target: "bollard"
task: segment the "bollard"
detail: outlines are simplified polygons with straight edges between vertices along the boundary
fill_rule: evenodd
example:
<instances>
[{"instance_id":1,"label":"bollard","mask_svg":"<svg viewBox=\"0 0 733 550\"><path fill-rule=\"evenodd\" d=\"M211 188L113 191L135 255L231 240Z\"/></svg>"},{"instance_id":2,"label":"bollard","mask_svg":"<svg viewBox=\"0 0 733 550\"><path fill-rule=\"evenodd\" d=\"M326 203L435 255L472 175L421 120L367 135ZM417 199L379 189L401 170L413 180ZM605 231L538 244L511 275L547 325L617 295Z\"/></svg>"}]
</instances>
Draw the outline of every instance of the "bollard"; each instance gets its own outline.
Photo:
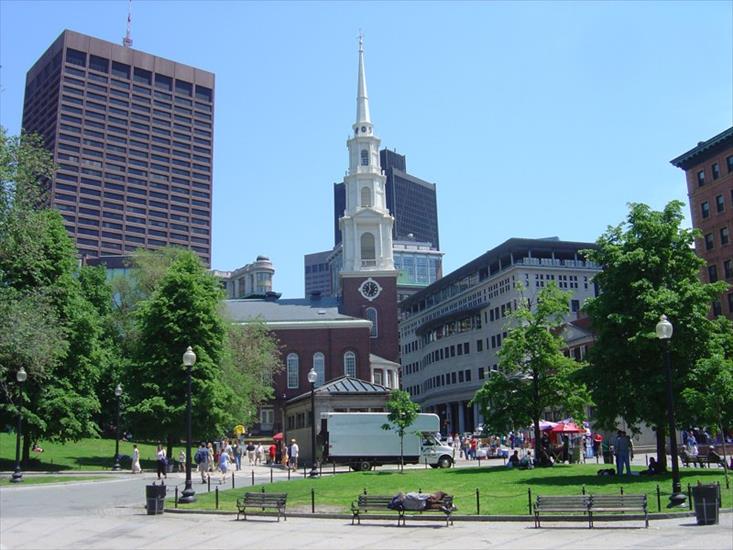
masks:
<instances>
[{"instance_id":1,"label":"bollard","mask_svg":"<svg viewBox=\"0 0 733 550\"><path fill-rule=\"evenodd\" d=\"M478 466L480 469L481 465L481 457L479 456L477 457L478 461Z\"/></svg>"},{"instance_id":2,"label":"bollard","mask_svg":"<svg viewBox=\"0 0 733 550\"><path fill-rule=\"evenodd\" d=\"M174 508L177 508L178 506L178 486L176 486L175 489L175 493Z\"/></svg>"},{"instance_id":3,"label":"bollard","mask_svg":"<svg viewBox=\"0 0 733 550\"><path fill-rule=\"evenodd\" d=\"M687 489L688 497L688 501L690 508L691 511L695 510L694 509L694 502L692 499L691 486L688 482Z\"/></svg>"},{"instance_id":4,"label":"bollard","mask_svg":"<svg viewBox=\"0 0 733 550\"><path fill-rule=\"evenodd\" d=\"M363 493L365 495L367 495L367 490L368 489L364 488Z\"/></svg>"},{"instance_id":5,"label":"bollard","mask_svg":"<svg viewBox=\"0 0 733 550\"><path fill-rule=\"evenodd\" d=\"M315 492L313 488L311 488L311 512L314 513L315 513Z\"/></svg>"},{"instance_id":6,"label":"bollard","mask_svg":"<svg viewBox=\"0 0 733 550\"><path fill-rule=\"evenodd\" d=\"M323 472L322 471L322 463L319 462L319 477L322 477Z\"/></svg>"},{"instance_id":7,"label":"bollard","mask_svg":"<svg viewBox=\"0 0 733 550\"><path fill-rule=\"evenodd\" d=\"M235 487L235 476L233 471L232 473L232 489L236 488Z\"/></svg>"},{"instance_id":8,"label":"bollard","mask_svg":"<svg viewBox=\"0 0 733 550\"><path fill-rule=\"evenodd\" d=\"M291 478L291 472L289 466L287 470L288 474L288 480L292 479Z\"/></svg>"},{"instance_id":9,"label":"bollard","mask_svg":"<svg viewBox=\"0 0 733 550\"><path fill-rule=\"evenodd\" d=\"M425 467L426 471L428 469L428 465L427 456L425 458Z\"/></svg>"},{"instance_id":10,"label":"bollard","mask_svg":"<svg viewBox=\"0 0 733 550\"><path fill-rule=\"evenodd\" d=\"M251 473L251 485L254 485L255 483L255 479L254 470L252 470Z\"/></svg>"},{"instance_id":11,"label":"bollard","mask_svg":"<svg viewBox=\"0 0 733 550\"><path fill-rule=\"evenodd\" d=\"M480 495L479 488L476 488L475 492L476 494L476 515L480 515Z\"/></svg>"},{"instance_id":12,"label":"bollard","mask_svg":"<svg viewBox=\"0 0 733 550\"><path fill-rule=\"evenodd\" d=\"M307 469L305 465L303 467L303 471L304 479L308 478L307 477Z\"/></svg>"},{"instance_id":13,"label":"bollard","mask_svg":"<svg viewBox=\"0 0 733 550\"><path fill-rule=\"evenodd\" d=\"M207 474L207 485L208 491L206 492L210 492L211 481L210 474Z\"/></svg>"},{"instance_id":14,"label":"bollard","mask_svg":"<svg viewBox=\"0 0 733 550\"><path fill-rule=\"evenodd\" d=\"M422 492L420 487L418 490L418 494L421 494Z\"/></svg>"},{"instance_id":15,"label":"bollard","mask_svg":"<svg viewBox=\"0 0 733 550\"><path fill-rule=\"evenodd\" d=\"M620 488L620 494L623 495L624 495L624 490L622 485Z\"/></svg>"},{"instance_id":16,"label":"bollard","mask_svg":"<svg viewBox=\"0 0 733 550\"><path fill-rule=\"evenodd\" d=\"M273 470L274 469L270 468L270 483L273 483Z\"/></svg>"},{"instance_id":17,"label":"bollard","mask_svg":"<svg viewBox=\"0 0 733 550\"><path fill-rule=\"evenodd\" d=\"M532 515L532 497L531 488L528 488L528 505L529 515Z\"/></svg>"},{"instance_id":18,"label":"bollard","mask_svg":"<svg viewBox=\"0 0 733 550\"><path fill-rule=\"evenodd\" d=\"M215 507L218 511L219 505L219 489L218 485L215 489Z\"/></svg>"},{"instance_id":19,"label":"bollard","mask_svg":"<svg viewBox=\"0 0 733 550\"><path fill-rule=\"evenodd\" d=\"M656 490L657 500L658 508L658 512L661 512L661 494L659 485L657 483Z\"/></svg>"},{"instance_id":20,"label":"bollard","mask_svg":"<svg viewBox=\"0 0 733 550\"><path fill-rule=\"evenodd\" d=\"M261 493L265 493L265 489L263 485L261 488Z\"/></svg>"},{"instance_id":21,"label":"bollard","mask_svg":"<svg viewBox=\"0 0 733 550\"><path fill-rule=\"evenodd\" d=\"M332 463L333 469L333 473L335 476L336 472L336 466L335 462Z\"/></svg>"},{"instance_id":22,"label":"bollard","mask_svg":"<svg viewBox=\"0 0 733 550\"><path fill-rule=\"evenodd\" d=\"M584 484L582 487L582 495L585 495L586 494L586 490Z\"/></svg>"}]
</instances>

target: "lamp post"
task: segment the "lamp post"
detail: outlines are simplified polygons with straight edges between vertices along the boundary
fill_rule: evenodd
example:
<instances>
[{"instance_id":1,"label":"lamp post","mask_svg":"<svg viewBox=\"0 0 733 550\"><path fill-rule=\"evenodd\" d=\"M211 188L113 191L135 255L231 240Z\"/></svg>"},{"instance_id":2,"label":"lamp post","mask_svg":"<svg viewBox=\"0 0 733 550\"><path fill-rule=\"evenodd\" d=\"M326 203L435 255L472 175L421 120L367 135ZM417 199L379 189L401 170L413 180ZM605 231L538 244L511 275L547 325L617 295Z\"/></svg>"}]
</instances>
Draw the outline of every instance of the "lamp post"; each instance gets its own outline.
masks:
<instances>
[{"instance_id":1,"label":"lamp post","mask_svg":"<svg viewBox=\"0 0 733 550\"><path fill-rule=\"evenodd\" d=\"M18 483L23 481L23 476L20 464L20 449L22 426L22 415L20 407L22 399L22 385L27 378L27 374L24 368L22 367L16 372L16 379L18 383L18 409L16 435L16 459L15 468L10 480L13 483Z\"/></svg>"},{"instance_id":2,"label":"lamp post","mask_svg":"<svg viewBox=\"0 0 733 550\"><path fill-rule=\"evenodd\" d=\"M308 381L311 385L311 444L313 457L312 460L312 468L309 477L313 478L318 477L316 446L316 424L315 403L314 390L318 375L314 368L311 368L307 375Z\"/></svg>"},{"instance_id":3,"label":"lamp post","mask_svg":"<svg viewBox=\"0 0 733 550\"><path fill-rule=\"evenodd\" d=\"M667 407L672 468L673 486L668 507L680 506L685 505L686 497L682 491L678 463L678 457L674 411L671 361L670 354L670 342L673 331L673 324L667 319L666 315L661 315L660 319L655 328L657 338L661 340L664 348L664 359L666 375L667 395Z\"/></svg>"},{"instance_id":4,"label":"lamp post","mask_svg":"<svg viewBox=\"0 0 733 550\"><path fill-rule=\"evenodd\" d=\"M191 382L192 368L196 361L196 356L191 347L189 346L183 356L183 363L187 371L187 428L186 451L186 474L185 487L179 500L180 503L191 503L195 501L195 492L192 487L191 472L191 455L192 433L192 390Z\"/></svg>"},{"instance_id":5,"label":"lamp post","mask_svg":"<svg viewBox=\"0 0 733 550\"><path fill-rule=\"evenodd\" d=\"M119 450L119 435L120 413L120 398L123 392L122 385L118 383L114 391L116 399L116 418L115 433L116 437L115 458L114 464L112 470L114 471L118 471L121 469L120 464L119 457L120 459Z\"/></svg>"}]
</instances>

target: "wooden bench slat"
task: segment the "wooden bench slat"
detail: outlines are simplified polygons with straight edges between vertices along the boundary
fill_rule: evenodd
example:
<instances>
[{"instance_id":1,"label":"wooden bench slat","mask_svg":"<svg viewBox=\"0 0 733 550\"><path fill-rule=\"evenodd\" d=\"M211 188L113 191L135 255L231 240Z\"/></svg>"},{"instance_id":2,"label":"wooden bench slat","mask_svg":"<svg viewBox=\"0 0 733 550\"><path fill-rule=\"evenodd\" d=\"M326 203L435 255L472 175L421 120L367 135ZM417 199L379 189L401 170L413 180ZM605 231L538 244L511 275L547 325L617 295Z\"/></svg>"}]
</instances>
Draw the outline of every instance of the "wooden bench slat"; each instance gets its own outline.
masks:
<instances>
[{"instance_id":1,"label":"wooden bench slat","mask_svg":"<svg viewBox=\"0 0 733 550\"><path fill-rule=\"evenodd\" d=\"M287 493L261 493L247 492L243 497L239 497L236 502L238 510L237 521L241 513L246 521L246 508L262 508L260 509L273 508L278 510L277 519L279 523L281 513L286 522L287 518L285 511L287 498Z\"/></svg>"}]
</instances>

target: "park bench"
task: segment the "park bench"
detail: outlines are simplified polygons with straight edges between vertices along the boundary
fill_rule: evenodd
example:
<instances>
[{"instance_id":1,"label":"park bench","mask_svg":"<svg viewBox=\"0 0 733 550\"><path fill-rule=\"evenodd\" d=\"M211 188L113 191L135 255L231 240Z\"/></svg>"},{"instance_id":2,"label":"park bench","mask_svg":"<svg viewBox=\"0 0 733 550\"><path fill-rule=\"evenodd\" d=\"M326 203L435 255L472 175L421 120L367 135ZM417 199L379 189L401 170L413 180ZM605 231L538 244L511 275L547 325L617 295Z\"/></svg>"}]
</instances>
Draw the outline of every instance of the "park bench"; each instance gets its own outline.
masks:
<instances>
[{"instance_id":1,"label":"park bench","mask_svg":"<svg viewBox=\"0 0 733 550\"><path fill-rule=\"evenodd\" d=\"M702 468L705 463L709 467L714 464L726 468L727 466L723 457L717 451L716 447L712 446L703 445L698 447L698 462Z\"/></svg>"},{"instance_id":2,"label":"park bench","mask_svg":"<svg viewBox=\"0 0 733 550\"><path fill-rule=\"evenodd\" d=\"M643 512L646 529L649 525L647 503L647 496L643 494L605 495L593 495L590 497L589 514L589 519L590 527L593 527L595 518L594 514L603 513L615 514L629 512Z\"/></svg>"},{"instance_id":3,"label":"park bench","mask_svg":"<svg viewBox=\"0 0 733 550\"><path fill-rule=\"evenodd\" d=\"M358 496L357 502L352 502L351 510L352 512L352 525L356 522L360 525L361 519L361 515L370 512L396 512L398 516L398 521L397 525L405 525L405 521L407 516L406 512L414 512L413 510L393 509L388 507L394 497L383 495L366 495L362 494ZM441 512L444 514L447 526L453 524L452 513L456 508L453 503L453 497L446 495L445 497L433 503L430 507L423 510L414 510L414 511L421 514L425 512Z\"/></svg>"},{"instance_id":4,"label":"park bench","mask_svg":"<svg viewBox=\"0 0 733 550\"><path fill-rule=\"evenodd\" d=\"M566 514L573 513L581 513L589 516L589 527L592 527L589 514L590 500L591 496L587 495L559 496L539 496L538 494L534 508L535 520L535 527L540 529L541 525L540 514L550 512ZM555 515L552 519L558 519Z\"/></svg>"},{"instance_id":5,"label":"park bench","mask_svg":"<svg viewBox=\"0 0 733 550\"><path fill-rule=\"evenodd\" d=\"M259 508L264 511L266 509L276 509L278 514L277 519L279 523L281 513L286 522L287 519L285 509L286 507L287 493L270 493L248 492L242 497L238 498L236 503L238 510L237 521L241 513L247 520L246 511L247 508Z\"/></svg>"}]
</instances>

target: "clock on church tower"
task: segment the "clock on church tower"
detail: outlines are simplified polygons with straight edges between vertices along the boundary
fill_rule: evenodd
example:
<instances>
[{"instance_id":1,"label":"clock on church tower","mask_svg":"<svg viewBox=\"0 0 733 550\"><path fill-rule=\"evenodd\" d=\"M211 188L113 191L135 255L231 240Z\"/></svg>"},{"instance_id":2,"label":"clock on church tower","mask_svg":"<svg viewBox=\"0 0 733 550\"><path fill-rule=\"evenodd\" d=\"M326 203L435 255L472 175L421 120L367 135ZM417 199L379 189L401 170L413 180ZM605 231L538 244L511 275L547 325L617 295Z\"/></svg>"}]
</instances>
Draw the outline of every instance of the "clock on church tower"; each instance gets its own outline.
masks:
<instances>
[{"instance_id":1,"label":"clock on church tower","mask_svg":"<svg viewBox=\"0 0 733 550\"><path fill-rule=\"evenodd\" d=\"M397 297L396 285L398 273L394 268L392 234L394 220L387 208L385 187L386 179L382 172L379 156L380 139L375 135L370 115L365 75L363 42L360 38L356 120L352 127L353 133L347 142L349 154L349 168L344 180L346 199L344 214L338 221L342 234L342 268L340 273L342 308L344 314L372 320L371 346L373 353L394 362L399 361Z\"/></svg>"}]
</instances>

